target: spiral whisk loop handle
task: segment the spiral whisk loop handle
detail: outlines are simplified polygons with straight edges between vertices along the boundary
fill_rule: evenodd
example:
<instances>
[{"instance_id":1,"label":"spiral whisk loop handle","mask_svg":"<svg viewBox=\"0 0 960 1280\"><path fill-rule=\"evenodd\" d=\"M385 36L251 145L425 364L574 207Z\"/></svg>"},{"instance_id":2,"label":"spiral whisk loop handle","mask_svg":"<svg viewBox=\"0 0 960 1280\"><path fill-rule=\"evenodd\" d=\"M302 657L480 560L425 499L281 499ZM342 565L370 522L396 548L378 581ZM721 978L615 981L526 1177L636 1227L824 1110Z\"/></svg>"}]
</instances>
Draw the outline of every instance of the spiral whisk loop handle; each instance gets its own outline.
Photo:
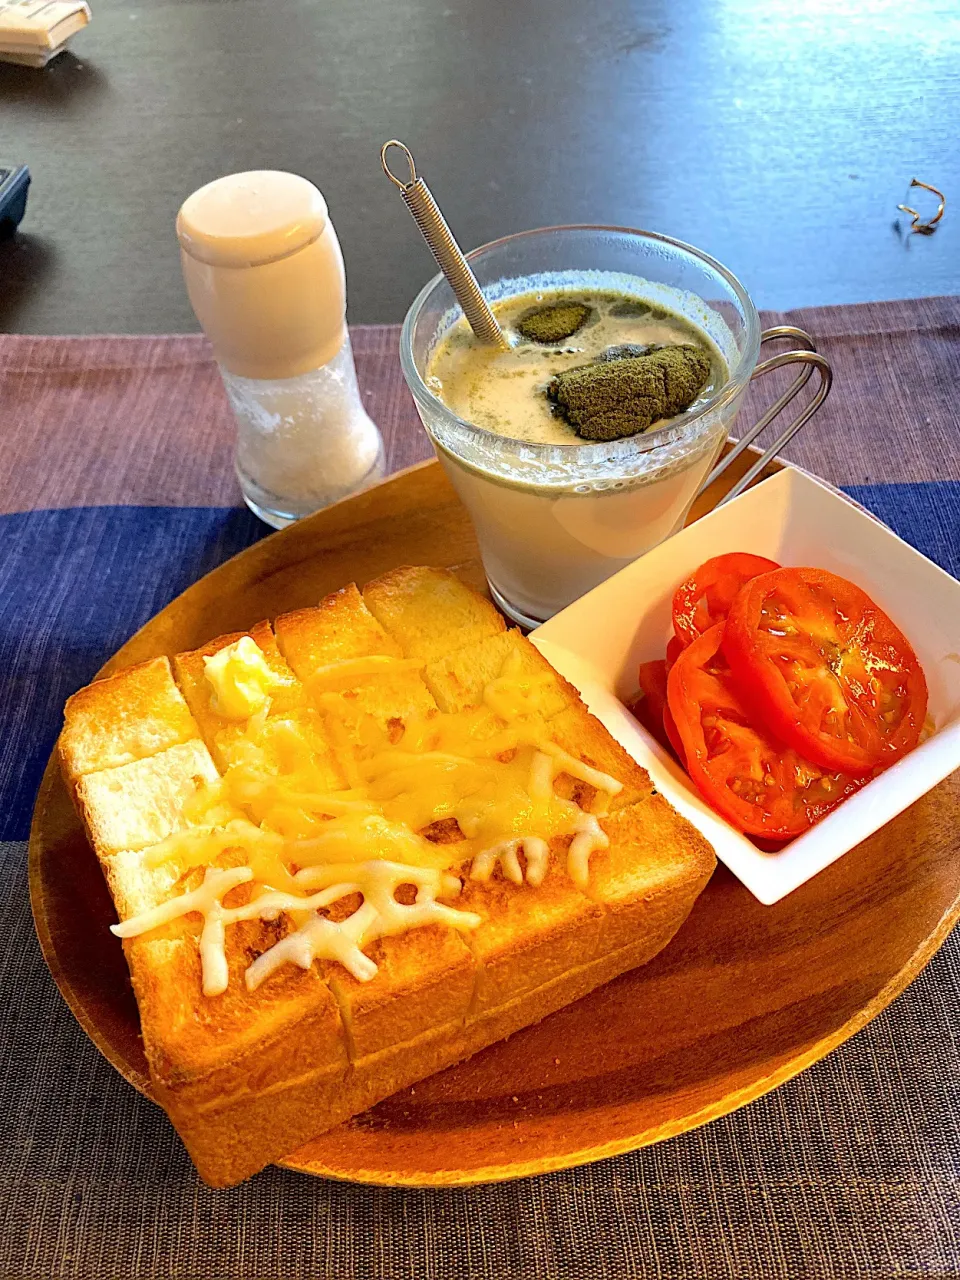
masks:
<instances>
[{"instance_id":1,"label":"spiral whisk loop handle","mask_svg":"<svg viewBox=\"0 0 960 1280\"><path fill-rule=\"evenodd\" d=\"M809 402L746 472L715 505L720 506L733 499L746 489L817 411L828 396L832 383L832 369L827 359L816 350L816 344L809 334L792 326L781 326L764 331L761 336L761 343L788 338L798 344L797 348L776 354L756 365L750 380L758 379L778 368L791 364L800 365L799 373L792 383L754 425L747 430L715 467L699 489L700 494L720 477L799 393L814 372L819 374L819 387Z\"/></svg>"},{"instance_id":2,"label":"spiral whisk loop handle","mask_svg":"<svg viewBox=\"0 0 960 1280\"><path fill-rule=\"evenodd\" d=\"M386 175L396 187L442 272L449 283L474 333L480 341L507 350L509 345L465 258L424 179L418 176L413 156L404 144L396 140L390 140L381 148L381 164ZM409 181L403 181L390 170L387 154L391 148L400 149L409 167Z\"/></svg>"}]
</instances>

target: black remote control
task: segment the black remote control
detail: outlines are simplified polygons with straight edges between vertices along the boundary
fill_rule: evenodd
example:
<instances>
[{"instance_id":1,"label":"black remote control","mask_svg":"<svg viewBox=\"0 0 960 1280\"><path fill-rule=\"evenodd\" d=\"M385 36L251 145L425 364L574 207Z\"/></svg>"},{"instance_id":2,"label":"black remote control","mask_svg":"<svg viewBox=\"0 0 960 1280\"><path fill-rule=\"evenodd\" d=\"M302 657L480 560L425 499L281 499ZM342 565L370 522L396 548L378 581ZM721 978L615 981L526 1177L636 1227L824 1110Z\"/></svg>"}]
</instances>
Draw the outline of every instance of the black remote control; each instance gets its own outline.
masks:
<instances>
[{"instance_id":1,"label":"black remote control","mask_svg":"<svg viewBox=\"0 0 960 1280\"><path fill-rule=\"evenodd\" d=\"M0 238L12 235L23 218L26 206L27 192L30 182L30 175L27 166L0 167Z\"/></svg>"}]
</instances>

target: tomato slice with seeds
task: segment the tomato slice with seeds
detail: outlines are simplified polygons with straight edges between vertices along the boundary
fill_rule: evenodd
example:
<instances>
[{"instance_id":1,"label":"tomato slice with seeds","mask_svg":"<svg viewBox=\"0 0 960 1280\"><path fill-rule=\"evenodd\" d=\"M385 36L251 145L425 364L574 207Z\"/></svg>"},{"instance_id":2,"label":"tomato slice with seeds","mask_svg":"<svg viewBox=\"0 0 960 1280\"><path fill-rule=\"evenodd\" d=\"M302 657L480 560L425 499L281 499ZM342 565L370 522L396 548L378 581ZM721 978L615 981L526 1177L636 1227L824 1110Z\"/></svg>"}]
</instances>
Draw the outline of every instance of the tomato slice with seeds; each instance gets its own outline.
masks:
<instances>
[{"instance_id":1,"label":"tomato slice with seeds","mask_svg":"<svg viewBox=\"0 0 960 1280\"><path fill-rule=\"evenodd\" d=\"M735 598L744 584L759 575L767 573L780 567L775 561L750 553L729 553L706 560L675 592L672 607L673 624L677 639L685 647L711 627L726 619Z\"/></svg>"},{"instance_id":2,"label":"tomato slice with seeds","mask_svg":"<svg viewBox=\"0 0 960 1280\"><path fill-rule=\"evenodd\" d=\"M688 774L709 804L741 832L777 841L792 838L802 833L860 785L863 781L817 767L755 723L739 692L721 646L724 629L722 622L711 628L686 648L668 673L668 706L676 724Z\"/></svg>"},{"instance_id":3,"label":"tomato slice with seeds","mask_svg":"<svg viewBox=\"0 0 960 1280\"><path fill-rule=\"evenodd\" d=\"M818 766L860 776L893 763L919 742L927 710L927 684L916 655L903 633L860 587L828 571L812 568L782 568L755 578L742 588L731 609L723 636L723 651L754 715L775 735Z\"/></svg>"}]
</instances>

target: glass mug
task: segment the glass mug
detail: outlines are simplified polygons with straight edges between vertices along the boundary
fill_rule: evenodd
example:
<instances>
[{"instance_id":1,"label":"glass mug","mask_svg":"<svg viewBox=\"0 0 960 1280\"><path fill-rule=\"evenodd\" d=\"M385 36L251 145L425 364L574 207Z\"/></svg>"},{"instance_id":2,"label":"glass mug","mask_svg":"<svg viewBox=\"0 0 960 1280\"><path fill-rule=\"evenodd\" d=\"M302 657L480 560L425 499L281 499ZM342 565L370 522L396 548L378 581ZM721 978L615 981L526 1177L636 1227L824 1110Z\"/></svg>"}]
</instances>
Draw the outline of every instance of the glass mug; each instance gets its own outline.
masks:
<instances>
[{"instance_id":1,"label":"glass mug","mask_svg":"<svg viewBox=\"0 0 960 1280\"><path fill-rule=\"evenodd\" d=\"M751 378L788 362L805 365L795 382L736 448L738 455L789 401L818 366L822 385L813 400L736 487L738 492L819 406L829 390L829 368L802 331L787 327L762 333L756 309L742 285L724 267L704 253L662 235L623 228L574 226L533 230L497 240L466 255L490 303L522 293L566 287L624 292L663 306L689 319L711 338L726 360L730 377L701 407L655 429L620 441L566 445L532 443L495 435L456 416L426 383L432 351L463 314L443 275L431 280L413 302L404 321L400 343L401 367L437 456L473 521L490 590L499 608L522 626L536 626L681 528L696 495L731 459L714 468ZM781 336L802 340L808 350L783 353L757 365L761 341Z\"/></svg>"}]
</instances>

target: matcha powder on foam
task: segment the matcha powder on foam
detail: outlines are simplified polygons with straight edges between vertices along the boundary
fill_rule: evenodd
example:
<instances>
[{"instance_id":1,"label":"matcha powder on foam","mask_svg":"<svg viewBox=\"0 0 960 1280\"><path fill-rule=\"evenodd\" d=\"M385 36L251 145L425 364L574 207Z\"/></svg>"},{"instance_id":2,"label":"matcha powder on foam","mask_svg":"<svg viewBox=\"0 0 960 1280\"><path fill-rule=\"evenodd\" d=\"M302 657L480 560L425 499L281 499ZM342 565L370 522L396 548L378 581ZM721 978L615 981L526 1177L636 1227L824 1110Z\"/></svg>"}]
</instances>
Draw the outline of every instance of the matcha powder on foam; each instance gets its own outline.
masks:
<instances>
[{"instance_id":1,"label":"matcha powder on foam","mask_svg":"<svg viewBox=\"0 0 960 1280\"><path fill-rule=\"evenodd\" d=\"M546 394L582 439L593 441L610 441L631 436L647 430L653 422L673 417L690 407L706 383L710 370L710 361L704 351L692 345L664 346L643 354L600 361L558 373L548 385Z\"/></svg>"},{"instance_id":2,"label":"matcha powder on foam","mask_svg":"<svg viewBox=\"0 0 960 1280\"><path fill-rule=\"evenodd\" d=\"M515 338L509 352L493 351L478 344L464 324L458 324L447 334L431 361L429 382L435 391L458 416L496 434L541 443L572 444L622 439L644 432L655 422L675 417L722 385L727 375L725 361L709 339L690 320L637 298L621 294L558 290L550 295L525 294L494 306L499 322Z\"/></svg>"}]
</instances>

